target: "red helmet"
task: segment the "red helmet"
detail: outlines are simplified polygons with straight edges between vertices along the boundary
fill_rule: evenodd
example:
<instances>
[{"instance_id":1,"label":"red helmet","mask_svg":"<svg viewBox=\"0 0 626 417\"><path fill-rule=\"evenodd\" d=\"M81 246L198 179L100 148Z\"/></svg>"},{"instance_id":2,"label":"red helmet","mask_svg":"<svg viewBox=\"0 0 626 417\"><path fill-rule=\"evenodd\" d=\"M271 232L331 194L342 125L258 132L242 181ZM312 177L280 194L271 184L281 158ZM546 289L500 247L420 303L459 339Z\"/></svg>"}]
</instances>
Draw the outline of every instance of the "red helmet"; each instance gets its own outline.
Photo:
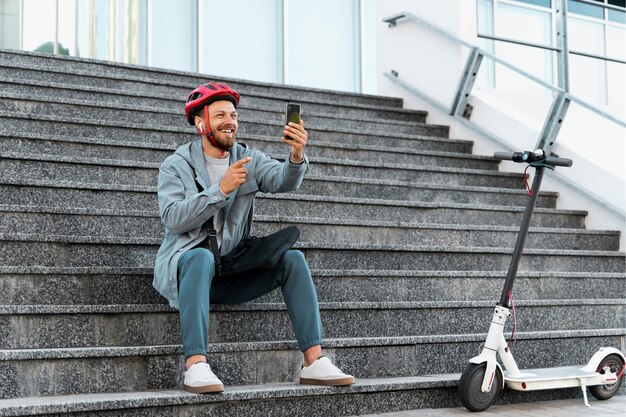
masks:
<instances>
[{"instance_id":1,"label":"red helmet","mask_svg":"<svg viewBox=\"0 0 626 417\"><path fill-rule=\"evenodd\" d=\"M196 111L218 100L230 100L236 108L239 104L240 96L237 92L224 83L210 82L194 89L187 97L185 108L185 115L190 125L194 125L193 115L195 115Z\"/></svg>"}]
</instances>

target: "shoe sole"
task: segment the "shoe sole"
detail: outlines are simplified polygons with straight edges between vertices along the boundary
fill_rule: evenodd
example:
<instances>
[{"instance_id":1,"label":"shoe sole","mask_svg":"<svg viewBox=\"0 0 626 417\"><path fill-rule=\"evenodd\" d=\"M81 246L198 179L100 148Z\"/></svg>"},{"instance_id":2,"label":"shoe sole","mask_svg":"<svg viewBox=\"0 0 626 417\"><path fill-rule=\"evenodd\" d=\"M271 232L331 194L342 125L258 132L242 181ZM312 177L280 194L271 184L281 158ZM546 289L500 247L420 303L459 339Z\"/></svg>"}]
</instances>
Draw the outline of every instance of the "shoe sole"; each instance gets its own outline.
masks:
<instances>
[{"instance_id":1,"label":"shoe sole","mask_svg":"<svg viewBox=\"0 0 626 417\"><path fill-rule=\"evenodd\" d=\"M183 390L193 393L197 394L212 393L220 393L224 391L224 386L220 384L216 385L209 385L205 386L193 387L185 385L183 385Z\"/></svg>"},{"instance_id":2,"label":"shoe sole","mask_svg":"<svg viewBox=\"0 0 626 417\"><path fill-rule=\"evenodd\" d=\"M314 379L304 378L300 378L300 384L313 385L336 386L344 386L351 385L355 383L355 378L351 377L347 377L345 378L328 380Z\"/></svg>"}]
</instances>

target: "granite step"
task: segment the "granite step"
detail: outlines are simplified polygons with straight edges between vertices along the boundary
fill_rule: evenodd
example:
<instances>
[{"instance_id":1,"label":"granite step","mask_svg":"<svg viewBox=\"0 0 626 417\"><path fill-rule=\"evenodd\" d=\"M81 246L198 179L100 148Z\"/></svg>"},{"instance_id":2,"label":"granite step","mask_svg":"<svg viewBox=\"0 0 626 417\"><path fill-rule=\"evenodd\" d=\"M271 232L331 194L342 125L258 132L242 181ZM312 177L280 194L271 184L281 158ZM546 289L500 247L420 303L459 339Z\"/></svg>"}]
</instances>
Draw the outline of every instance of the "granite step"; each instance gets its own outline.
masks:
<instances>
[{"instance_id":1,"label":"granite step","mask_svg":"<svg viewBox=\"0 0 626 417\"><path fill-rule=\"evenodd\" d=\"M87 90L91 101L109 104L128 104L153 107L180 113L188 93L200 83L204 83L207 79L199 80L197 84L188 84L184 86L160 85L155 85L153 81L126 81L95 76L44 72L36 70L6 67L0 60L0 78L5 79L6 92L18 93L17 97L23 97L24 90L31 94L53 95L62 99L84 97ZM286 102L295 101L302 105L304 119L308 122L314 118L326 117L353 120L377 120L383 123L392 123L403 124L422 123L426 121L427 112L399 107L385 103L371 104L355 102L342 103L341 100L332 100L323 95L311 96L299 94L293 95L277 94L273 92L256 91L244 85L238 90L242 95L239 108L245 111L261 108L284 114ZM115 88L106 88L106 84ZM38 80L33 84L32 79Z\"/></svg>"},{"instance_id":2,"label":"granite step","mask_svg":"<svg viewBox=\"0 0 626 417\"><path fill-rule=\"evenodd\" d=\"M114 120L87 119L72 115L56 116L43 113L32 117L28 115L4 112L0 112L0 122L1 130L7 133L18 132L46 132L47 135L115 140L126 142L130 140L175 147L191 141L198 138L197 132L181 117L181 124L167 126L151 125L148 129L144 121L139 119L133 123ZM324 130L306 127L310 137L319 142L332 142L340 144L359 144L371 146L380 146L381 135L365 132L355 133L338 125L330 129ZM421 145L420 140L447 139L441 136L434 136L430 134L413 134L391 133L384 138L386 148L417 148ZM278 140L282 135L283 123L275 123L269 124L262 121L249 121L241 124L238 134L242 136L260 135L269 136ZM495 170L498 162L491 159Z\"/></svg>"},{"instance_id":3,"label":"granite step","mask_svg":"<svg viewBox=\"0 0 626 417\"><path fill-rule=\"evenodd\" d=\"M138 94L152 91L156 93L170 92L177 88L180 93L176 96L184 97L195 87L209 81L224 81L242 94L267 94L273 97L288 100L298 99L319 101L323 100L326 104L337 103L352 105L357 104L376 106L402 107L402 99L398 98L310 88L243 80L170 70L71 57L67 59L52 55L0 50L0 66L9 69L9 75L14 78L19 78L18 70L38 71L41 75L31 72L27 78L47 81L60 80L77 85L78 77L83 78L86 84L123 91L132 91Z\"/></svg>"},{"instance_id":4,"label":"granite step","mask_svg":"<svg viewBox=\"0 0 626 417\"><path fill-rule=\"evenodd\" d=\"M179 344L181 339L178 312L165 305L130 304L126 305L18 305L0 306L0 349L30 349L117 346L134 346ZM493 312L494 301L449 301L395 302L319 302L324 338L368 338L425 335L448 335L486 332ZM626 299L536 300L518 300L514 303L517 313L517 331L586 330L616 328L623 324ZM245 303L238 305L212 305L209 321L209 343L286 341L295 339L286 307L283 303Z\"/></svg>"},{"instance_id":5,"label":"granite step","mask_svg":"<svg viewBox=\"0 0 626 417\"><path fill-rule=\"evenodd\" d=\"M434 151L430 152L424 151L413 155L414 163L404 164L384 162L374 163L363 161L320 157L310 154L309 159L311 164L305 182L312 176L324 176L345 177L364 181L381 180L392 180L409 184L418 183L446 184L464 182L453 178L457 176L482 174L493 167L494 159L485 157L471 157L461 154ZM140 160L126 160L106 159L99 155L87 156L78 151L68 155L41 153L23 153L18 150L0 151L0 169L4 169L3 176L10 176L11 172L19 174L21 169L38 176L38 169L54 173L59 170L58 175L78 175L89 180L88 169L101 171L103 175L111 177L111 181L124 184L124 179L133 184L153 184L157 177L161 161L155 162ZM270 157L284 160L287 154L278 148L276 153L269 153ZM523 181L519 180L516 189L523 192ZM117 173L117 177L113 174L107 175L107 170ZM498 189L490 185L484 189ZM171 152L162 156L164 160ZM139 181L147 176L148 180ZM479 179L477 183L485 183ZM133 177L136 172L138 178Z\"/></svg>"},{"instance_id":6,"label":"granite step","mask_svg":"<svg viewBox=\"0 0 626 417\"><path fill-rule=\"evenodd\" d=\"M150 390L181 389L183 369L182 348L178 345L149 346L0 350L0 378L7 382L0 389L0 398L63 395L87 393L128 392ZM324 353L346 372L354 372L358 378L395 378L444 373L461 372L485 338L484 334L437 336L414 336L378 338L327 339L324 343ZM213 370L227 386L297 382L302 358L294 341L257 343L222 343L209 345L208 358ZM520 367L527 368L571 365L575 363L586 363L595 349L608 346L619 347L623 340L626 329L602 329L547 332L520 332L515 334L514 351ZM560 352L553 357L535 354L546 350ZM53 361L54 366L45 366Z\"/></svg>"},{"instance_id":7,"label":"granite step","mask_svg":"<svg viewBox=\"0 0 626 417\"><path fill-rule=\"evenodd\" d=\"M114 96L115 101L110 99L100 100L98 96L93 94L93 90L67 90L56 88L44 90L39 86L32 88L28 86L10 84L0 94L0 111L28 115L42 113L50 115L79 114L87 119L95 113L100 119L135 122L139 119L151 120L149 124L179 126L185 124L184 113L184 96L166 103L146 103L142 97L134 97L130 100L120 101L118 96ZM390 132L406 134L425 134L427 127L432 127L431 132L437 136L447 137L449 128L442 126L435 126L422 120L409 122L390 119L381 119L375 115L386 111L373 108L358 108L332 109L324 113L309 110L306 103L301 103L302 117L308 129L331 129L338 126L356 132L365 132L387 136ZM285 103L277 100L275 105L268 107L257 104L253 96L237 107L240 125L253 121L262 121L274 124L285 124ZM88 94L89 100L84 99Z\"/></svg>"},{"instance_id":8,"label":"granite step","mask_svg":"<svg viewBox=\"0 0 626 417\"><path fill-rule=\"evenodd\" d=\"M259 194L255 208L255 213L261 215L274 215L278 213L297 213L301 216L353 219L358 218L376 220L388 220L392 219L407 220L415 219L425 223L459 224L510 225L520 224L524 207L476 205L440 202L434 203L396 200L397 198L385 200L368 198L356 198L321 196L298 194ZM158 210L155 186L144 186L79 182L80 178L72 178L68 180L30 179L8 177L0 177L0 200L7 205L88 208L137 211L139 216L146 210ZM586 211L543 208L536 208L531 222L531 226L557 228L584 228Z\"/></svg>"},{"instance_id":9,"label":"granite step","mask_svg":"<svg viewBox=\"0 0 626 417\"><path fill-rule=\"evenodd\" d=\"M254 221L254 234L260 236L271 234L288 225L297 225L301 231L300 242L334 242L341 243L360 242L441 246L514 247L519 227L506 226L430 224L398 221L378 221L363 219L335 219L292 216L266 216L256 215ZM15 233L86 236L109 235L107 236L163 238L164 229L158 211L148 211L140 213L128 211L58 209L41 206L10 206L0 205L0 233ZM552 228L531 228L525 248L557 248L565 250L619 250L620 233L616 231Z\"/></svg>"},{"instance_id":10,"label":"granite step","mask_svg":"<svg viewBox=\"0 0 626 417\"><path fill-rule=\"evenodd\" d=\"M121 184L127 183L135 185L156 185L160 163L154 162L107 159L81 156L71 156L39 154L24 155L17 152L0 152L0 169L3 177L29 177L39 177L43 174L46 179L55 173L61 181L70 178L82 178L86 183L96 175L98 182L106 181ZM365 166L363 162L336 160L310 156L310 170L305 178L306 182L317 176L330 176L345 177L364 181L389 180L399 184L413 184L413 179L423 175L424 171L409 165L386 163ZM445 166L452 167L460 165L469 165L469 168L484 168L480 165L488 165L485 160L465 160L454 154L441 153L430 158ZM268 155L282 160L287 154ZM451 168L448 173L451 176L458 175ZM557 196L554 192L547 191L543 194ZM522 188L513 191L524 195ZM482 187L486 190L493 189L493 187Z\"/></svg>"},{"instance_id":11,"label":"granite step","mask_svg":"<svg viewBox=\"0 0 626 417\"><path fill-rule=\"evenodd\" d=\"M228 387L221 395L197 395L178 390L152 391L142 391L131 393L88 394L52 397L34 397L5 400L0 400L0 409L5 417L44 415L57 417L64 416L115 416L119 417L136 416L174 415L182 417L209 416L292 416L296 417L313 415L331 417L410 409L461 406L456 393L459 374L400 378L363 379L351 387L335 388L316 386L301 386L292 383ZM537 397L532 394L524 398Z\"/></svg>"},{"instance_id":12,"label":"granite step","mask_svg":"<svg viewBox=\"0 0 626 417\"><path fill-rule=\"evenodd\" d=\"M355 198L368 198L375 195L378 199L385 199L433 202L451 202L469 204L524 206L528 199L526 191L522 189L515 189L415 183L409 180L398 180L388 179L396 173L415 174L400 166L364 167L338 161L330 161L326 164L319 160L311 167L310 172L297 192L298 194L340 196ZM57 157L55 161L52 156L28 156L23 159L22 155L2 153L0 157L0 176L7 178L17 178L30 179L45 178L50 181L61 181L78 178L85 182L114 185L157 186L158 164L135 161L120 161L73 157ZM555 208L558 196L556 192L542 191L537 202L537 207ZM368 174L366 178L359 178L360 173Z\"/></svg>"},{"instance_id":13,"label":"granite step","mask_svg":"<svg viewBox=\"0 0 626 417\"><path fill-rule=\"evenodd\" d=\"M0 400L0 410L5 411L7 417L44 415L56 417L67 416L79 417L96 416L116 417L164 415L184 417L207 416L245 416L308 417L312 415L330 417L372 414L395 411L462 407L456 391L460 373L452 374L438 374L415 377L368 379L362 379L356 384L347 388L339 388L277 384L227 387L224 393L217 395L196 395L177 390L153 391L143 391L132 393L117 393L74 395L54 397L30 397L26 399ZM521 397L518 393L507 390L501 392L495 404L504 404L578 398L580 394L579 387L561 390L530 392Z\"/></svg>"},{"instance_id":14,"label":"granite step","mask_svg":"<svg viewBox=\"0 0 626 417\"><path fill-rule=\"evenodd\" d=\"M311 269L350 269L468 271L476 270L477 264L484 271L498 271L507 270L512 252L512 248L391 245L351 243L334 243L302 242L294 246L304 253ZM30 234L0 234L0 265L14 266L71 267L109 267L152 268L161 239L136 237L94 236L89 237ZM625 256L624 252L541 249L526 249L520 263L519 271L616 272L625 272Z\"/></svg>"},{"instance_id":15,"label":"granite step","mask_svg":"<svg viewBox=\"0 0 626 417\"><path fill-rule=\"evenodd\" d=\"M0 131L0 151L9 153L58 155L63 156L83 156L107 159L153 162L161 162L176 150L176 146L133 141L131 137L126 141L97 138L89 138L57 136L36 132L17 132ZM466 142L442 138L414 139L415 148L402 148L382 149L378 146L312 141L306 147L307 154L314 157L338 160L367 161L368 166L376 163L389 163L411 165L416 169L438 172L445 172L452 169L434 167L430 160L425 167L417 167L417 159L425 157L428 151L443 152L450 154L469 154ZM252 148L261 150L266 153L285 156L286 146L275 137L254 135L239 135L238 140ZM485 183L496 187L501 180L510 185L516 178L515 185L519 186L522 176L521 174L501 172L490 169L477 172L468 169L468 176L475 177L480 174L489 178ZM441 155L434 153L435 157Z\"/></svg>"},{"instance_id":16,"label":"granite step","mask_svg":"<svg viewBox=\"0 0 626 417\"><path fill-rule=\"evenodd\" d=\"M336 270L315 269L311 270L319 301L338 302L348 300L356 302L426 301L494 301L499 299L507 271L430 271L408 270ZM148 268L100 268L38 267L33 266L13 267L0 267L0 305L162 304L168 303L152 288L153 270ZM514 295L516 299L611 299L623 293L626 273L570 272L519 272L516 279ZM284 300L277 290L252 302L279 303Z\"/></svg>"},{"instance_id":17,"label":"granite step","mask_svg":"<svg viewBox=\"0 0 626 417\"><path fill-rule=\"evenodd\" d=\"M43 112L32 116L21 113L0 111L0 125L3 131L10 133L27 131L44 132L49 135L109 139L125 141L131 140L141 143L155 143L176 146L186 143L199 137L194 129L188 125L183 116L178 123L163 125L154 124L146 125L145 119L150 117L149 114L142 118L136 117L134 122L127 122L115 118L110 120L97 118L88 119L79 114L54 115ZM361 144L380 147L380 141L384 139L386 148L400 147L407 148L420 145L419 140L432 138L447 139L447 135L442 136L435 126L427 125L418 126L421 133L412 134L387 132L381 133L365 131L355 132L338 124L335 124L328 129L306 126L309 137L318 142L333 142L343 144ZM283 134L284 123L255 120L249 120L239 126L238 135L257 135L268 136L279 140ZM496 165L497 161L491 160L492 164Z\"/></svg>"},{"instance_id":18,"label":"granite step","mask_svg":"<svg viewBox=\"0 0 626 417\"><path fill-rule=\"evenodd\" d=\"M140 106L119 104L112 105L90 101L70 99L60 100L55 97L44 97L12 98L10 93L0 94L0 111L6 114L18 114L35 118L40 114L45 114L50 116L65 117L69 115L95 121L114 121L122 123L149 123L149 127L164 126L175 126L180 127L187 126L187 122L184 116L184 110L170 111L155 107ZM370 122L342 120L337 118L331 119L324 117L317 117L309 121L303 117L311 136L322 137L328 136L326 131L334 131L355 135L362 133L381 136L400 134L411 135L430 135L440 137L448 137L449 128L445 126L414 122L406 125L388 124L381 124ZM281 127L285 125L284 112L267 112L259 110L254 111L242 109L240 116L239 131L243 133L271 134L282 135Z\"/></svg>"}]
</instances>

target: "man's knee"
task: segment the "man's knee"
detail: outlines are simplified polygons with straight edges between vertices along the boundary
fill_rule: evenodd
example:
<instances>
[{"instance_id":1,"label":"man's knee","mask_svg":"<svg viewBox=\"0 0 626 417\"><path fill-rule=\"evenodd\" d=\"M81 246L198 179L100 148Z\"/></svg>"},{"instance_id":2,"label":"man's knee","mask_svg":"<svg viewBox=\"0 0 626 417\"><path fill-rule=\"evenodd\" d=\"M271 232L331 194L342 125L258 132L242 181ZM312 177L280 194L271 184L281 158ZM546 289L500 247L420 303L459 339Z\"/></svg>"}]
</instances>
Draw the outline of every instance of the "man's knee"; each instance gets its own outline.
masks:
<instances>
[{"instance_id":1,"label":"man's knee","mask_svg":"<svg viewBox=\"0 0 626 417\"><path fill-rule=\"evenodd\" d=\"M281 260L284 265L288 268L297 268L308 267L304 255L301 251L292 249L285 252Z\"/></svg>"},{"instance_id":2,"label":"man's knee","mask_svg":"<svg viewBox=\"0 0 626 417\"><path fill-rule=\"evenodd\" d=\"M186 272L192 272L191 275L195 278L206 277L208 273L209 278L213 277L215 268L214 257L212 253L208 250L203 248L195 248L184 253L179 260L179 274Z\"/></svg>"}]
</instances>

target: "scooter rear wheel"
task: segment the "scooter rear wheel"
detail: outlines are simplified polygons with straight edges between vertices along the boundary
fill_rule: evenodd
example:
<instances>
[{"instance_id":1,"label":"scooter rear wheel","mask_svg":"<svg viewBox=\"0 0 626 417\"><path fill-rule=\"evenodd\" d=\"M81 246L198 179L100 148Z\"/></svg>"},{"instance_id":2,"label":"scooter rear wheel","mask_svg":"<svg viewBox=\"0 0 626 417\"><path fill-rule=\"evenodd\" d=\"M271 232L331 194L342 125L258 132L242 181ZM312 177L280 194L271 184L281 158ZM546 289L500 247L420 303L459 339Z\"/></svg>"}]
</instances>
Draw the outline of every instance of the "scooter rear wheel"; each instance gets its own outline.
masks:
<instances>
[{"instance_id":1,"label":"scooter rear wheel","mask_svg":"<svg viewBox=\"0 0 626 417\"><path fill-rule=\"evenodd\" d=\"M471 411L484 411L492 405L498 397L502 384L502 374L496 369L496 374L490 392L483 393L481 389L486 369L486 363L478 364L470 363L466 368L459 381L458 391L462 403L464 407Z\"/></svg>"},{"instance_id":2,"label":"scooter rear wheel","mask_svg":"<svg viewBox=\"0 0 626 417\"><path fill-rule=\"evenodd\" d=\"M591 386L590 385L589 390L594 397L599 400L605 400L614 396L619 390L621 386L623 378L623 374L615 383L611 384ZM604 368L609 367L611 371L619 374L624 367L624 360L618 355L612 354L605 357L600 364L597 371L602 374L604 373Z\"/></svg>"}]
</instances>

